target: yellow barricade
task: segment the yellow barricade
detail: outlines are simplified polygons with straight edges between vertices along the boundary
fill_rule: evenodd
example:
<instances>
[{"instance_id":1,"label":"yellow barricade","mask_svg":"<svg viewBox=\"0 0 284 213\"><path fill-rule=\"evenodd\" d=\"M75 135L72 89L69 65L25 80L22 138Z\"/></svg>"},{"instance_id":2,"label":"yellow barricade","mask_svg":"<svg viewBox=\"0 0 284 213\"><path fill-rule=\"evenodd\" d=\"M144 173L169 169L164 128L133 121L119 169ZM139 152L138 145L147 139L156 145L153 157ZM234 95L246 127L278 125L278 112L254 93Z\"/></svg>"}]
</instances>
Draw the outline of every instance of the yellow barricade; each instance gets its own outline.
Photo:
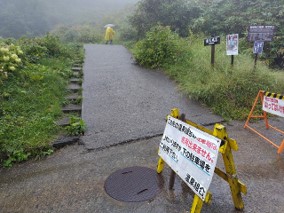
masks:
<instances>
[{"instance_id":1,"label":"yellow barricade","mask_svg":"<svg viewBox=\"0 0 284 213\"><path fill-rule=\"evenodd\" d=\"M180 115L179 110L180 109L175 108L171 110L170 116L178 119L202 131L218 138L222 141L219 151L222 155L225 168L225 172L220 169L216 167L214 172L229 184L234 205L237 210L244 210L244 204L242 198L241 193L246 194L247 190L246 185L241 182L238 178L233 157L232 150L237 151L238 147L237 142L233 139L229 138L226 129L223 125L219 124L215 124L213 131L206 128L186 119L184 114ZM190 213L200 213L204 202L206 203L210 203L213 195L209 192L207 192L204 201L195 193ZM163 171L165 162L160 156L158 161L157 168L157 173L161 173ZM171 190L174 184L175 176L175 172L172 169L170 180L169 187Z\"/></svg>"}]
</instances>

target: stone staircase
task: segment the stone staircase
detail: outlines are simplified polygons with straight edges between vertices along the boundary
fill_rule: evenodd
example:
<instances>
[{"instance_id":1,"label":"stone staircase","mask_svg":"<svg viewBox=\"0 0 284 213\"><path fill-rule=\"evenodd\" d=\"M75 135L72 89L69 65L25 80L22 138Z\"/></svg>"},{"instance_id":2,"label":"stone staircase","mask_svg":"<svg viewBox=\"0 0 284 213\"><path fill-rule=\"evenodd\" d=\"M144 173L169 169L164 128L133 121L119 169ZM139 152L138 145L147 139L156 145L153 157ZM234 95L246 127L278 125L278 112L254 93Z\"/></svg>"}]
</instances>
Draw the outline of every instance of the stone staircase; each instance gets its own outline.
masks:
<instances>
[{"instance_id":1,"label":"stone staircase","mask_svg":"<svg viewBox=\"0 0 284 213\"><path fill-rule=\"evenodd\" d=\"M70 116L72 116L81 117L82 105L82 90L83 72L82 63L78 62L77 62L72 66L71 71L72 69L72 75L69 81L69 85L67 87L67 91L66 102L67 104L62 107L62 111L64 115L61 119L57 121L57 125L64 128L70 125ZM80 144L80 136L75 136L61 135L53 142L52 146L55 148L61 148L67 145L78 143Z\"/></svg>"}]
</instances>

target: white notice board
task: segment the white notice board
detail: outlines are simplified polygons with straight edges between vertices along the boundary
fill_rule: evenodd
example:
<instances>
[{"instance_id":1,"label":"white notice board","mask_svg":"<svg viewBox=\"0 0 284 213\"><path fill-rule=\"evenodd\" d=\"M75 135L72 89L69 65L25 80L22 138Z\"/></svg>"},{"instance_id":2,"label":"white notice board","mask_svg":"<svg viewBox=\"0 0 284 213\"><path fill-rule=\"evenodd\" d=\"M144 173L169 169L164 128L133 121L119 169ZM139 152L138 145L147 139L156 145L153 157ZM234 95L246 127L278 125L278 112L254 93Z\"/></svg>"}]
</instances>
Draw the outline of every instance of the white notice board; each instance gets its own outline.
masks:
<instances>
[{"instance_id":1,"label":"white notice board","mask_svg":"<svg viewBox=\"0 0 284 213\"><path fill-rule=\"evenodd\" d=\"M227 52L226 50L227 55L238 55L238 42L239 44L238 38L238 34L231 34L226 36L226 48Z\"/></svg>"},{"instance_id":2,"label":"white notice board","mask_svg":"<svg viewBox=\"0 0 284 213\"><path fill-rule=\"evenodd\" d=\"M284 117L284 100L276 98L265 96L264 97L264 98L262 106L263 111L265 111L272 114L277 115L281 117Z\"/></svg>"},{"instance_id":3,"label":"white notice board","mask_svg":"<svg viewBox=\"0 0 284 213\"><path fill-rule=\"evenodd\" d=\"M164 133L159 145L159 155L194 192L204 201L207 192L211 183L218 156L218 152L221 142L219 138L215 137L173 117L169 116L164 132Z\"/></svg>"}]
</instances>

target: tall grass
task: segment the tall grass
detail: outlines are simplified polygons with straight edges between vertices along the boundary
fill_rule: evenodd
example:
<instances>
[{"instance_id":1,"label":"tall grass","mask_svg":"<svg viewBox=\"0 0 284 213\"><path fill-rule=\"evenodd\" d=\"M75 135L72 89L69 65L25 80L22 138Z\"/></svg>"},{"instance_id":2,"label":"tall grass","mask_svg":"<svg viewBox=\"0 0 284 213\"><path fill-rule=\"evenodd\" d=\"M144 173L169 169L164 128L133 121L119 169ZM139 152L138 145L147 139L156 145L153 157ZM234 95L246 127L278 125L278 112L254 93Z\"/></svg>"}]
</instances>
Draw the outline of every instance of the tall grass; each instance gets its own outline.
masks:
<instances>
[{"instance_id":1,"label":"tall grass","mask_svg":"<svg viewBox=\"0 0 284 213\"><path fill-rule=\"evenodd\" d=\"M211 51L210 46L204 47L203 42L204 37L195 35L186 40L188 45L184 45L184 40L178 42L182 45L178 49L182 48L184 53L176 63L166 64L160 65L166 73L178 82L181 91L191 98L199 101L207 105L217 114L228 120L232 119L237 120L242 120L247 117L253 102L259 90L264 90L277 93L283 93L284 89L283 79L284 77L284 72L276 72L268 68L264 63L260 61L254 67L254 60L251 54L252 50L242 50L242 53L234 57L234 64L231 65L231 57L226 55L225 41L219 45L215 45L215 63L213 67L211 64Z\"/></svg>"}]
</instances>

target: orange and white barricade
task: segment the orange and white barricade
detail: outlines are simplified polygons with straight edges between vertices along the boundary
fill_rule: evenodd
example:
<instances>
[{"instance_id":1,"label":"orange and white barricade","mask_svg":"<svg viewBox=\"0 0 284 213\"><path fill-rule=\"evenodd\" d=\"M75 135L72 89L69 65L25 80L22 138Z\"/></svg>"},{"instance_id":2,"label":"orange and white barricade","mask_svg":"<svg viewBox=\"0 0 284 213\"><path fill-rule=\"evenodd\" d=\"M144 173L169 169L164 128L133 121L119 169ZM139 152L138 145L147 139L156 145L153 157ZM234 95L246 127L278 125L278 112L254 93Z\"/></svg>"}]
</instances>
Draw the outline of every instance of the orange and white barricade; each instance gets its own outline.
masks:
<instances>
[{"instance_id":1,"label":"orange and white barricade","mask_svg":"<svg viewBox=\"0 0 284 213\"><path fill-rule=\"evenodd\" d=\"M279 145L268 138L254 128L250 126L249 125L249 120L253 118L264 119L266 129L272 128L274 130L284 135L284 131L277 128L268 123L268 118L267 113L269 113L277 116L284 117L284 96L280 94L267 92L260 90L255 100L251 110L245 123L244 128L248 128L249 129L264 139L276 148L277 148L277 153L279 154L283 152L284 148L284 138L282 141ZM262 108L262 113L259 115L253 115L253 114L259 102L260 101Z\"/></svg>"}]
</instances>

